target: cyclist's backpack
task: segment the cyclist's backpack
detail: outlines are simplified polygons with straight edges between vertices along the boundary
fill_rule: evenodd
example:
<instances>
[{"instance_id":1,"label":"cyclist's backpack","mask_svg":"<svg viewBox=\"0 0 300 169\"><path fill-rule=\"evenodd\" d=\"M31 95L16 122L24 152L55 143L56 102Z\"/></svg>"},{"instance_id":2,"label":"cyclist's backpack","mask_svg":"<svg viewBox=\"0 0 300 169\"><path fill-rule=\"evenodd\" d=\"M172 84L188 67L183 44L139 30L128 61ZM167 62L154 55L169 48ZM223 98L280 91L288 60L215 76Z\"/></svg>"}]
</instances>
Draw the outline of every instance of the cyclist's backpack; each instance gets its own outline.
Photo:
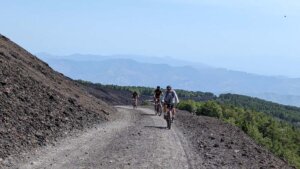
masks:
<instances>
[{"instance_id":1,"label":"cyclist's backpack","mask_svg":"<svg viewBox=\"0 0 300 169\"><path fill-rule=\"evenodd\" d=\"M166 94L164 98L164 102L167 104L171 104L175 102L175 94L172 90L171 92L166 92Z\"/></svg>"}]
</instances>

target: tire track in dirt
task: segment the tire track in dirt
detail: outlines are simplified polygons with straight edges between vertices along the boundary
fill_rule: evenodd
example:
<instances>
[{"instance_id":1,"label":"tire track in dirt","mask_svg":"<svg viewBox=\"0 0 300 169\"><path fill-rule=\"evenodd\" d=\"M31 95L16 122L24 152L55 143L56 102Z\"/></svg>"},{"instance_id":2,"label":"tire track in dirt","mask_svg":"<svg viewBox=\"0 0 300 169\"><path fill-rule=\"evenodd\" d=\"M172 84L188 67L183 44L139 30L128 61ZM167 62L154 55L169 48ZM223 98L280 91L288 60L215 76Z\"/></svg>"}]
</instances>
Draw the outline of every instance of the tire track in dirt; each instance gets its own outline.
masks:
<instances>
[{"instance_id":1,"label":"tire track in dirt","mask_svg":"<svg viewBox=\"0 0 300 169\"><path fill-rule=\"evenodd\" d=\"M77 137L72 137L64 139L61 143L53 147L47 147L39 151L26 162L21 163L15 168L26 169L52 169L69 168L76 169L109 168L155 168L159 169L174 168L186 169L191 168L198 168L192 158L188 143L174 124L171 130L165 129L166 123L163 117L155 116L153 110L142 108L134 110L128 107L117 107L119 116L118 120L100 125L98 127L89 130Z\"/></svg>"}]
</instances>

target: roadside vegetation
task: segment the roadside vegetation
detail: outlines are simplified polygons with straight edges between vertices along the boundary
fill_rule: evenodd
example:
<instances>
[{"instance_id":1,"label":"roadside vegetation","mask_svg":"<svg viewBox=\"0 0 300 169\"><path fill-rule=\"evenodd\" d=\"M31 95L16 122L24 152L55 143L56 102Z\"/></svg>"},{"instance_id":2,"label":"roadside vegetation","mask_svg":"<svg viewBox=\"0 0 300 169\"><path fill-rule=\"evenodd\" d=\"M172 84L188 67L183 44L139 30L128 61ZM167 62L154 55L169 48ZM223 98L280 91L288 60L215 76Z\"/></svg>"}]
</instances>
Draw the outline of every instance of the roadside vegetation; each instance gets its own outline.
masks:
<instances>
[{"instance_id":1,"label":"roadside vegetation","mask_svg":"<svg viewBox=\"0 0 300 169\"><path fill-rule=\"evenodd\" d=\"M192 91L180 90L176 89L176 91L180 100L206 101L212 100L221 103L244 109L250 110L263 113L271 116L280 120L285 121L297 127L300 127L300 109L299 107L283 105L260 99L247 96L240 95L234 94L221 94L219 97L209 92ZM100 88L124 91L137 91L140 95L150 97L154 96L153 95L154 88L138 86L127 86L109 85L105 85L99 83L93 84ZM91 82L79 80L78 82L82 84L92 84Z\"/></svg>"},{"instance_id":2,"label":"roadside vegetation","mask_svg":"<svg viewBox=\"0 0 300 169\"><path fill-rule=\"evenodd\" d=\"M100 88L104 88L108 89L119 90L124 91L122 90L128 91L132 91L130 92L137 91L140 95L149 96L149 97L153 96L153 92L155 89L156 88L137 86L126 86L110 85L106 85L98 83L94 84L90 82L81 80L76 81L82 84L87 85L93 84ZM205 101L215 99L217 98L213 93L205 92L196 91L198 92L182 90L176 90L176 92L180 98L184 100L189 99L195 100L198 101ZM165 87L162 87L162 91L163 89Z\"/></svg>"},{"instance_id":3,"label":"roadside vegetation","mask_svg":"<svg viewBox=\"0 0 300 169\"><path fill-rule=\"evenodd\" d=\"M288 106L275 103L256 98L254 98L246 96L234 94L221 94L217 99L219 102L243 108L248 109L255 111L259 111L277 118L288 122L299 127L300 127L300 108L298 107L292 106Z\"/></svg>"},{"instance_id":4,"label":"roadside vegetation","mask_svg":"<svg viewBox=\"0 0 300 169\"><path fill-rule=\"evenodd\" d=\"M240 128L258 143L262 145L278 156L287 160L290 164L294 165L298 168L300 168L300 129L286 122L278 120L271 116L261 112L255 111L248 109L241 108L227 104L221 103L216 101L198 102L191 100L186 100L179 103L178 108L182 110L186 110L197 115L201 115L219 118L220 119L226 122L239 127Z\"/></svg>"}]
</instances>

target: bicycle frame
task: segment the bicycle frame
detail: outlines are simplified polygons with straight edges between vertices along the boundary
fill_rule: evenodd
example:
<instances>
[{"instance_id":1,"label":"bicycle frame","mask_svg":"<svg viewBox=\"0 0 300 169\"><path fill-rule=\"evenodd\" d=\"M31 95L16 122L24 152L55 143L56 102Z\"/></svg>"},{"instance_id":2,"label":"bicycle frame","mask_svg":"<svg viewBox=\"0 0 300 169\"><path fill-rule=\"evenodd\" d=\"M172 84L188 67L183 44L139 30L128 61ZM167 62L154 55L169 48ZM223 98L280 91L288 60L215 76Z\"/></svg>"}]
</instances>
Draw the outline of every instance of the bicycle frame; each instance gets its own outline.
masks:
<instances>
[{"instance_id":1,"label":"bicycle frame","mask_svg":"<svg viewBox=\"0 0 300 169\"><path fill-rule=\"evenodd\" d=\"M132 101L132 105L134 109L137 108L137 99L133 98Z\"/></svg>"},{"instance_id":2,"label":"bicycle frame","mask_svg":"<svg viewBox=\"0 0 300 169\"><path fill-rule=\"evenodd\" d=\"M159 99L155 99L154 108L156 113L161 113L162 109L162 107L161 103Z\"/></svg>"},{"instance_id":3,"label":"bicycle frame","mask_svg":"<svg viewBox=\"0 0 300 169\"><path fill-rule=\"evenodd\" d=\"M167 117L166 115L167 127L169 129L171 129L171 125L172 121L170 120L172 120L171 115L172 117L172 110L173 112L172 107L168 106L167 107Z\"/></svg>"}]
</instances>

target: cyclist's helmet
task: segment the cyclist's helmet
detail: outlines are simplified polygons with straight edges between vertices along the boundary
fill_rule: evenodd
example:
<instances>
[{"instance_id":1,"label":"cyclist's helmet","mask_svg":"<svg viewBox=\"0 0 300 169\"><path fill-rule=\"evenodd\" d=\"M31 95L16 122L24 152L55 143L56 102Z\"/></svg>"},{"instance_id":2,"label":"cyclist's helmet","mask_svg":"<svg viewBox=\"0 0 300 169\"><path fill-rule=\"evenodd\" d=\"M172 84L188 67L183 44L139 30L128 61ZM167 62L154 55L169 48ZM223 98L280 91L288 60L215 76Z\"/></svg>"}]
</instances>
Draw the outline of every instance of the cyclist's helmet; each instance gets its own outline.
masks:
<instances>
[{"instance_id":1,"label":"cyclist's helmet","mask_svg":"<svg viewBox=\"0 0 300 169\"><path fill-rule=\"evenodd\" d=\"M166 88L167 90L171 90L172 88L169 84Z\"/></svg>"},{"instance_id":2,"label":"cyclist's helmet","mask_svg":"<svg viewBox=\"0 0 300 169\"><path fill-rule=\"evenodd\" d=\"M160 86L157 86L157 89L160 89Z\"/></svg>"}]
</instances>

